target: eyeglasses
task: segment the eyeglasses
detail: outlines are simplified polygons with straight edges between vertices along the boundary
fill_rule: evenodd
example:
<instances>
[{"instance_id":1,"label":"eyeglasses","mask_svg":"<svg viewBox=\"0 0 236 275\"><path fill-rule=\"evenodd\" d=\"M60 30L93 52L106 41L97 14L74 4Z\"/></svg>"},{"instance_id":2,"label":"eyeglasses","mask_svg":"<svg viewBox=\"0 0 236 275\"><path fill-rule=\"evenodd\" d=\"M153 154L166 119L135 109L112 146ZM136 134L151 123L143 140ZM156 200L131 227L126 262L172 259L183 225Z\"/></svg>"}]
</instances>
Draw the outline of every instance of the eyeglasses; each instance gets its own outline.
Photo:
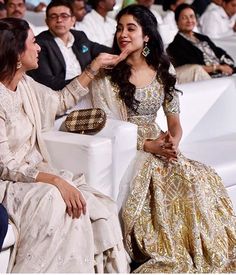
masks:
<instances>
[{"instance_id":1,"label":"eyeglasses","mask_svg":"<svg viewBox=\"0 0 236 275\"><path fill-rule=\"evenodd\" d=\"M60 18L65 21L69 19L69 18L73 16L71 15L66 13L56 14L52 13L54 14L48 15L48 18L51 20L58 20Z\"/></svg>"}]
</instances>

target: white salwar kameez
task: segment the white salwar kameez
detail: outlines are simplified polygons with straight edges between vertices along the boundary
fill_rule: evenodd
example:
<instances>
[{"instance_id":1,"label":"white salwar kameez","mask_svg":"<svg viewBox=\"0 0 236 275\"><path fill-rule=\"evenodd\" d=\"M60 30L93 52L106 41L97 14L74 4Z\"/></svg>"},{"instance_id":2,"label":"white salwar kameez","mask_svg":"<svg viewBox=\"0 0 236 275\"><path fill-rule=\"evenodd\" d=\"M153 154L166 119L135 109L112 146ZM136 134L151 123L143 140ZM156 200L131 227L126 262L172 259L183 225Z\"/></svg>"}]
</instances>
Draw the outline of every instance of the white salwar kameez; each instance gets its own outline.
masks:
<instances>
[{"instance_id":1,"label":"white salwar kameez","mask_svg":"<svg viewBox=\"0 0 236 275\"><path fill-rule=\"evenodd\" d=\"M37 272L64 273L125 272L129 271L123 246L121 233L117 215L115 203L109 198L87 186L83 175L74 175L67 171L57 171L51 167L49 157L41 135L41 131L49 129L53 124L56 115L62 114L69 108L73 107L88 91L80 85L76 79L59 92L54 91L36 82L28 76L24 76L20 82L15 92L9 90L0 82L0 172L1 176L0 187L0 199L5 205L18 233L18 237L8 270L10 272L32 273ZM36 182L36 178L39 172L45 172L57 174L79 189L85 198L87 205L87 212L78 219L72 219L66 212L66 206L59 190L50 184Z\"/></svg>"}]
</instances>

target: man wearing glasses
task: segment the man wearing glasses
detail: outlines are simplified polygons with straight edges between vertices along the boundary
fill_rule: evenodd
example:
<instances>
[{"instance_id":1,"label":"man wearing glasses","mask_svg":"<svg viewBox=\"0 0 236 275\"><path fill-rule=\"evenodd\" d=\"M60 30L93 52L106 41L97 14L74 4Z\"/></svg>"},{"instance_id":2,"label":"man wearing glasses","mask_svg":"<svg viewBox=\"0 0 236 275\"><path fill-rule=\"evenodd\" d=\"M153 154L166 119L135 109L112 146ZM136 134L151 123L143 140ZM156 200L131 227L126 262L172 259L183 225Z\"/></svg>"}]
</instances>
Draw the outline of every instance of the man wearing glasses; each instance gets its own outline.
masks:
<instances>
[{"instance_id":1,"label":"man wearing glasses","mask_svg":"<svg viewBox=\"0 0 236 275\"><path fill-rule=\"evenodd\" d=\"M41 49L39 56L39 68L28 73L37 81L55 90L61 89L84 70L87 65L101 52L111 52L111 49L105 46L90 41L83 32L70 29L74 26L76 19L73 15L73 11L71 5L65 0L54 0L47 6L46 13L46 22L49 29L39 34L36 38L37 43L40 45Z\"/></svg>"}]
</instances>

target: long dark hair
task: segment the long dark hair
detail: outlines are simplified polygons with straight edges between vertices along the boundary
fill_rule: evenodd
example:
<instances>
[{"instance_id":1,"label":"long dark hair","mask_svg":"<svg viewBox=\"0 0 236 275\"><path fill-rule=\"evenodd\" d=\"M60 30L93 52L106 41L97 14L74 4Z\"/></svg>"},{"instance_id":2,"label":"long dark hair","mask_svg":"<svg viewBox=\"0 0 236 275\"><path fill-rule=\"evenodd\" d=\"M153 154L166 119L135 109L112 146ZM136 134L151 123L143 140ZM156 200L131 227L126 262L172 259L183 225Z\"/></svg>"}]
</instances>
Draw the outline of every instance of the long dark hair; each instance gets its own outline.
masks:
<instances>
[{"instance_id":1,"label":"long dark hair","mask_svg":"<svg viewBox=\"0 0 236 275\"><path fill-rule=\"evenodd\" d=\"M5 18L0 20L0 82L5 81L10 82L13 78L16 72L17 68L17 64L20 53L21 55L25 50L25 43L28 36L28 31L30 28L28 23L24 20L16 18Z\"/></svg>"},{"instance_id":2,"label":"long dark hair","mask_svg":"<svg viewBox=\"0 0 236 275\"><path fill-rule=\"evenodd\" d=\"M173 98L172 93L175 88L176 78L175 76L169 73L170 63L168 56L166 55L161 37L157 29L157 21L155 17L149 9L143 6L139 5L130 5L120 11L117 16L117 21L119 24L120 18L124 15L132 15L138 24L141 26L144 36L147 35L149 38L147 45L150 50L150 54L146 57L146 61L148 65L158 72L157 78L164 85L164 91L170 101ZM131 68L129 64L125 61L120 62L113 70L107 70L106 74L111 76L111 81L119 87L119 95L121 99L125 102L126 106L136 111L139 103L134 97L136 87L132 83L128 82L131 75ZM116 34L115 35L113 45L113 50L115 54L120 54L120 50L117 43Z\"/></svg>"}]
</instances>

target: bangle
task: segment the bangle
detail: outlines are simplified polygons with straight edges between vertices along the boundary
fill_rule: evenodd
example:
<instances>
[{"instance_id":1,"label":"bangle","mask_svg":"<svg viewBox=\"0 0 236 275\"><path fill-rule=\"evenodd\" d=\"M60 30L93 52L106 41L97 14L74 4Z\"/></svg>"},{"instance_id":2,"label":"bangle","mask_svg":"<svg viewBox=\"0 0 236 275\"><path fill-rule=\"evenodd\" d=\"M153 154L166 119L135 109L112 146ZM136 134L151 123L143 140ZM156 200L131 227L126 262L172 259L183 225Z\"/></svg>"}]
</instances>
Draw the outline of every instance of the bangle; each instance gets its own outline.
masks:
<instances>
[{"instance_id":1,"label":"bangle","mask_svg":"<svg viewBox=\"0 0 236 275\"><path fill-rule=\"evenodd\" d=\"M84 72L92 81L94 79L94 75L90 73L91 72L87 70L87 67L84 71Z\"/></svg>"},{"instance_id":2,"label":"bangle","mask_svg":"<svg viewBox=\"0 0 236 275\"><path fill-rule=\"evenodd\" d=\"M91 75L96 76L98 74L99 70L94 70L91 68L91 64L87 65L86 69Z\"/></svg>"}]
</instances>

